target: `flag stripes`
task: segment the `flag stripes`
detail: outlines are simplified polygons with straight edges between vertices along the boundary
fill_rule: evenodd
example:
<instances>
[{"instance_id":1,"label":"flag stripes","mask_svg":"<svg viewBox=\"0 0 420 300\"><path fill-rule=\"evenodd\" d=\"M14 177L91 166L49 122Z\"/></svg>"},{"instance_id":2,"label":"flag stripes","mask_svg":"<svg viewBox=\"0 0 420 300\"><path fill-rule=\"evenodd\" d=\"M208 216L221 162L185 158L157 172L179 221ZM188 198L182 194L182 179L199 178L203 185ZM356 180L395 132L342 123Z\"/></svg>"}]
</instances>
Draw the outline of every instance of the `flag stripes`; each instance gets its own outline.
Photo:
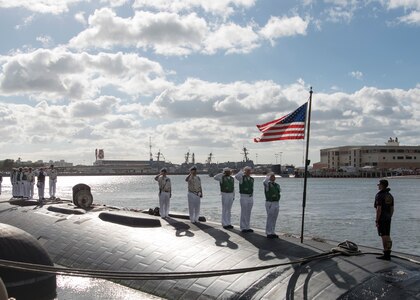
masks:
<instances>
[{"instance_id":1,"label":"flag stripes","mask_svg":"<svg viewBox=\"0 0 420 300\"><path fill-rule=\"evenodd\" d=\"M307 102L291 113L278 119L260 125L256 125L257 127L262 133L261 137L257 138L254 138L254 142L268 142L280 140L285 140L304 139L305 135L305 125L307 106Z\"/></svg>"}]
</instances>

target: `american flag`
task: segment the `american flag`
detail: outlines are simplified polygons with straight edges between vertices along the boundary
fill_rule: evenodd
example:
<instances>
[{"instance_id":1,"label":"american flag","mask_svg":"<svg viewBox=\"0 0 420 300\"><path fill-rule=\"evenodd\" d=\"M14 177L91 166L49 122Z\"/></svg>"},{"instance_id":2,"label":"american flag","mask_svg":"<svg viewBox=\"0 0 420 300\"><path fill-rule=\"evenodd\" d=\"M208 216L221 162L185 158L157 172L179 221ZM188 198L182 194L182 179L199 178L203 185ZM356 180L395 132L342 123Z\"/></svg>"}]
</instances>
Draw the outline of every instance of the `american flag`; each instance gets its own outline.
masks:
<instances>
[{"instance_id":1,"label":"american flag","mask_svg":"<svg viewBox=\"0 0 420 300\"><path fill-rule=\"evenodd\" d=\"M305 124L307 108L307 102L291 113L278 119L272 121L261 125L256 125L258 129L262 132L261 138L254 138L254 142L270 142L272 141L283 140L304 139L305 135Z\"/></svg>"}]
</instances>

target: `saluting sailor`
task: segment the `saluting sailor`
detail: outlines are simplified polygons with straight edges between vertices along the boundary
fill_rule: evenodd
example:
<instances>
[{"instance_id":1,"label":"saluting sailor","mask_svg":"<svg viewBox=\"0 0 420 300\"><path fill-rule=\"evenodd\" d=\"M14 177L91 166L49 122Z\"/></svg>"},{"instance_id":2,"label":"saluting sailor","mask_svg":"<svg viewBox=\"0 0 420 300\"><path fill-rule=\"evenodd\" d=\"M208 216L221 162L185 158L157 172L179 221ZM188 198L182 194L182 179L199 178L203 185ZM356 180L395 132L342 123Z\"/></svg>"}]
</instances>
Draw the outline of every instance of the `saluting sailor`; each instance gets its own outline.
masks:
<instances>
[{"instance_id":1,"label":"saluting sailor","mask_svg":"<svg viewBox=\"0 0 420 300\"><path fill-rule=\"evenodd\" d=\"M214 177L215 180L219 181L220 185L222 205L222 224L223 228L227 229L231 229L235 228L231 224L231 211L234 200L234 179L231 175L231 169L227 167L223 169L223 173L216 174Z\"/></svg>"},{"instance_id":2,"label":"saluting sailor","mask_svg":"<svg viewBox=\"0 0 420 300\"><path fill-rule=\"evenodd\" d=\"M240 199L241 209L240 224L240 228L243 233L254 232L250 227L250 221L251 213L253 205L253 196L254 178L251 177L251 167L247 166L235 175L235 178L239 181Z\"/></svg>"},{"instance_id":3,"label":"saluting sailor","mask_svg":"<svg viewBox=\"0 0 420 300\"><path fill-rule=\"evenodd\" d=\"M275 228L277 219L279 212L279 201L281 197L281 189L279 184L275 182L276 178L274 173L269 173L263 182L266 201L265 205L266 207L267 215L266 228L266 232L267 238L278 238L278 236L275 232Z\"/></svg>"},{"instance_id":4,"label":"saluting sailor","mask_svg":"<svg viewBox=\"0 0 420 300\"><path fill-rule=\"evenodd\" d=\"M160 210L159 210L161 218L165 218L169 217L169 210L171 194L171 182L169 178L167 176L167 170L166 168L162 168L159 173L154 179L158 182L159 190L159 200Z\"/></svg>"},{"instance_id":5,"label":"saluting sailor","mask_svg":"<svg viewBox=\"0 0 420 300\"><path fill-rule=\"evenodd\" d=\"M47 173L49 177L49 189L50 199L54 199L55 197L56 190L57 176L57 171L58 170L54 169L54 164L50 165L50 168Z\"/></svg>"},{"instance_id":6,"label":"saluting sailor","mask_svg":"<svg viewBox=\"0 0 420 300\"><path fill-rule=\"evenodd\" d=\"M184 180L188 182L188 199L189 215L191 223L195 223L199 221L201 199L203 195L202 190L201 181L199 176L197 176L197 170L196 166L191 166L189 175Z\"/></svg>"}]
</instances>

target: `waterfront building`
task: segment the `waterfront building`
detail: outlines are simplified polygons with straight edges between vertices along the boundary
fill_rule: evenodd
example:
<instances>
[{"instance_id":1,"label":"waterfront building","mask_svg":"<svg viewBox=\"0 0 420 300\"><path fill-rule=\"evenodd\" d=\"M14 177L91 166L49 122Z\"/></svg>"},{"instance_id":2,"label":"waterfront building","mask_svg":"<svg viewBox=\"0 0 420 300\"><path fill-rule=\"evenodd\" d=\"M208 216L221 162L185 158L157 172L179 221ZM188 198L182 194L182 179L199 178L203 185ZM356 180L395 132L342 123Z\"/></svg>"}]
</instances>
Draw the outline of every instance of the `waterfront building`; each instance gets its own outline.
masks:
<instances>
[{"instance_id":1,"label":"waterfront building","mask_svg":"<svg viewBox=\"0 0 420 300\"><path fill-rule=\"evenodd\" d=\"M320 151L321 161L317 164L336 171L350 169L372 168L379 169L409 169L414 170L420 168L420 146L401 146L397 138L390 138L384 145L370 145L344 146L322 149Z\"/></svg>"}]
</instances>

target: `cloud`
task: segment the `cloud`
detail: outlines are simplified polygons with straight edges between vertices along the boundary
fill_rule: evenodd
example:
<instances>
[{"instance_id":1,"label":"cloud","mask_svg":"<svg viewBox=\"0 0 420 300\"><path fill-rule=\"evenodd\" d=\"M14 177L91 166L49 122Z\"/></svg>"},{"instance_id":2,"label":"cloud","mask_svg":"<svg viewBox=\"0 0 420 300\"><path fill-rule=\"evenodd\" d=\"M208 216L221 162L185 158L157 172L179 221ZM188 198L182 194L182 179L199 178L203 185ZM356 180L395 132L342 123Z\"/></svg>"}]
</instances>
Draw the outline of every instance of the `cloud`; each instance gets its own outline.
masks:
<instances>
[{"instance_id":1,"label":"cloud","mask_svg":"<svg viewBox=\"0 0 420 300\"><path fill-rule=\"evenodd\" d=\"M69 11L69 6L86 1L84 0L24 0L14 1L4 0L0 0L0 8L23 8L27 10L39 13L46 13L58 15Z\"/></svg>"},{"instance_id":2,"label":"cloud","mask_svg":"<svg viewBox=\"0 0 420 300\"><path fill-rule=\"evenodd\" d=\"M98 117L105 116L112 111L113 107L120 101L118 99L112 96L102 96L94 100L79 101L71 104L70 109L72 116L78 118L94 117Z\"/></svg>"},{"instance_id":3,"label":"cloud","mask_svg":"<svg viewBox=\"0 0 420 300\"><path fill-rule=\"evenodd\" d=\"M47 48L51 46L53 42L53 41L51 37L52 36L45 35L40 36L36 37L36 40L40 42L43 48Z\"/></svg>"},{"instance_id":4,"label":"cloud","mask_svg":"<svg viewBox=\"0 0 420 300\"><path fill-rule=\"evenodd\" d=\"M56 101L64 99L85 99L92 98L99 94L102 89L112 87L121 92L134 97L140 94L147 96L172 85L165 79L166 75L160 64L134 54L112 53L100 53L92 55L84 52L74 53L62 48L40 49L26 53L18 53L8 56L0 56L0 91L5 95L28 95L37 100L49 99L49 101Z\"/></svg>"},{"instance_id":5,"label":"cloud","mask_svg":"<svg viewBox=\"0 0 420 300\"><path fill-rule=\"evenodd\" d=\"M87 21L85 17L85 12L79 12L75 14L74 17L76 21L84 25L87 25Z\"/></svg>"},{"instance_id":6,"label":"cloud","mask_svg":"<svg viewBox=\"0 0 420 300\"><path fill-rule=\"evenodd\" d=\"M360 71L353 71L349 73L350 76L358 80L362 80L364 74Z\"/></svg>"},{"instance_id":7,"label":"cloud","mask_svg":"<svg viewBox=\"0 0 420 300\"><path fill-rule=\"evenodd\" d=\"M282 37L298 35L306 35L306 31L308 26L308 21L303 20L301 17L297 16L289 18L285 17L280 18L272 16L264 27L260 30L260 34L265 38L271 41Z\"/></svg>"},{"instance_id":8,"label":"cloud","mask_svg":"<svg viewBox=\"0 0 420 300\"><path fill-rule=\"evenodd\" d=\"M226 17L232 14L236 11L242 8L244 9L248 9L255 5L256 0L220 0L216 1L200 0L186 0L182 1L166 0L156 0L152 1L144 0L135 0L133 6L134 8L139 9L146 9L144 8L154 9L157 11L162 11L173 12L177 13L186 11L187 12L198 9L202 9L204 12L209 13L216 15L220 15Z\"/></svg>"},{"instance_id":9,"label":"cloud","mask_svg":"<svg viewBox=\"0 0 420 300\"><path fill-rule=\"evenodd\" d=\"M420 11L413 11L409 13L409 14L402 17L398 18L398 21L401 23L405 23L411 25L420 25Z\"/></svg>"},{"instance_id":10,"label":"cloud","mask_svg":"<svg viewBox=\"0 0 420 300\"><path fill-rule=\"evenodd\" d=\"M104 8L95 11L88 19L88 28L80 33L69 41L69 47L76 49L89 49L93 48L108 49L115 47L135 47L146 51L150 49L158 54L167 55L188 55L194 53L214 54L222 50L225 54L240 53L248 53L260 46L262 40L269 39L273 44L276 39L289 36L306 34L308 22L297 16L291 17L271 17L267 24L261 29L255 23L241 26L232 22L220 23L208 23L203 17L199 17L195 12L187 15L181 15L171 12L159 12L155 13L142 11L136 11L133 17L125 18L117 16L115 12L108 8Z\"/></svg>"}]
</instances>

